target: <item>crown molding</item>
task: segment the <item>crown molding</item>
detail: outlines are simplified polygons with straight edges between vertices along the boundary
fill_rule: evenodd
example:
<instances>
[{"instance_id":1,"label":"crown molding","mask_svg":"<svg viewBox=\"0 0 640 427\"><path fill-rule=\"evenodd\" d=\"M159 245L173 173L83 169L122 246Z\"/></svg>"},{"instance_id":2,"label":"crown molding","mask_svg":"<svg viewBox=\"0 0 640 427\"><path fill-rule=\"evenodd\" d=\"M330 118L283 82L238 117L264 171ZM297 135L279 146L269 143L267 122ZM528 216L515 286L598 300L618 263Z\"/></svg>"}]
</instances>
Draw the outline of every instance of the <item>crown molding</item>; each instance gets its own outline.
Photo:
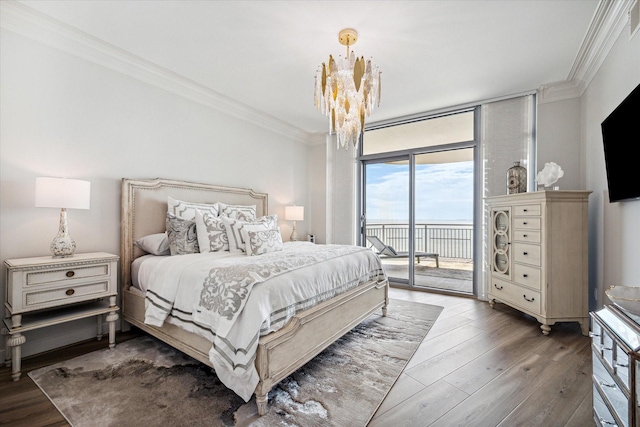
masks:
<instances>
[{"instance_id":1,"label":"crown molding","mask_svg":"<svg viewBox=\"0 0 640 427\"><path fill-rule=\"evenodd\" d=\"M601 0L598 5L576 58L570 71L566 81L551 83L540 86L538 101L541 104L560 101L581 96L589 85L614 44L628 24L628 11L635 0Z\"/></svg>"},{"instance_id":2,"label":"crown molding","mask_svg":"<svg viewBox=\"0 0 640 427\"><path fill-rule=\"evenodd\" d=\"M267 130L309 145L310 133L226 96L192 80L97 38L15 1L7 0L0 0L0 27L43 44L83 59L196 102L238 119L248 122Z\"/></svg>"}]
</instances>

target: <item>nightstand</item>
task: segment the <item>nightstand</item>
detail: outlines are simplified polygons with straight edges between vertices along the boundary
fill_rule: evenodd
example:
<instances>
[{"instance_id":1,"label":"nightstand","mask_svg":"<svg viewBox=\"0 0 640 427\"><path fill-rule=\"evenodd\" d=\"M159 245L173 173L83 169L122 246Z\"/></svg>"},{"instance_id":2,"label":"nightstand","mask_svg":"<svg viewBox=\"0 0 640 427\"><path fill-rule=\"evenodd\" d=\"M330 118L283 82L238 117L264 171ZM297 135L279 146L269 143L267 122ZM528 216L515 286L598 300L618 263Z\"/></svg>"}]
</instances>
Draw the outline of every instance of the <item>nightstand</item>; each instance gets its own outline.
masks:
<instances>
[{"instance_id":1,"label":"nightstand","mask_svg":"<svg viewBox=\"0 0 640 427\"><path fill-rule=\"evenodd\" d=\"M50 256L5 260L7 271L4 328L2 332L5 336L6 366L12 365L12 379L17 382L21 375L21 346L27 341L24 332L88 317L98 316L97 338L102 339L102 317L105 313L109 327L109 348L115 347L115 323L118 318L116 302L117 290L117 265L119 256L107 253L106 252L78 254L65 258L54 258Z\"/></svg>"}]
</instances>

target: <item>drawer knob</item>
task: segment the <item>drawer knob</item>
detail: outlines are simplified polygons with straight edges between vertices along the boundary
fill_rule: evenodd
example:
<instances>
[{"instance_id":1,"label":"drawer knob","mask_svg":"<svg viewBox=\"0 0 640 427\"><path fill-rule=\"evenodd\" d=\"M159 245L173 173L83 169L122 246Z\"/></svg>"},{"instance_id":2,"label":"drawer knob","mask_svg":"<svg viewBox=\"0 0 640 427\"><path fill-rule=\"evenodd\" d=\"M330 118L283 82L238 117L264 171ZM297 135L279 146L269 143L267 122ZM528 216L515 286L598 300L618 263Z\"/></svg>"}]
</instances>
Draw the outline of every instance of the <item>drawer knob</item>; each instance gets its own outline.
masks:
<instances>
[{"instance_id":1,"label":"drawer knob","mask_svg":"<svg viewBox=\"0 0 640 427\"><path fill-rule=\"evenodd\" d=\"M523 255L526 255L524 256L528 255L528 252L523 252Z\"/></svg>"},{"instance_id":2,"label":"drawer knob","mask_svg":"<svg viewBox=\"0 0 640 427\"><path fill-rule=\"evenodd\" d=\"M533 297L530 298L532 299L527 298L526 295L523 295L523 297L526 301L531 302L532 302L536 299Z\"/></svg>"},{"instance_id":3,"label":"drawer knob","mask_svg":"<svg viewBox=\"0 0 640 427\"><path fill-rule=\"evenodd\" d=\"M526 220L524 223L523 221L523 225L527 225L527 224Z\"/></svg>"},{"instance_id":4,"label":"drawer knob","mask_svg":"<svg viewBox=\"0 0 640 427\"><path fill-rule=\"evenodd\" d=\"M66 272L66 277L69 277L70 278L74 276L75 274L76 273L72 270Z\"/></svg>"},{"instance_id":5,"label":"drawer knob","mask_svg":"<svg viewBox=\"0 0 640 427\"><path fill-rule=\"evenodd\" d=\"M528 274L523 274L523 277L526 278L528 277Z\"/></svg>"},{"instance_id":6,"label":"drawer knob","mask_svg":"<svg viewBox=\"0 0 640 427\"><path fill-rule=\"evenodd\" d=\"M75 290L73 289L69 289L65 292L67 296L70 296L74 294L75 292Z\"/></svg>"},{"instance_id":7,"label":"drawer knob","mask_svg":"<svg viewBox=\"0 0 640 427\"><path fill-rule=\"evenodd\" d=\"M526 238L529 236L527 234L523 234L523 237Z\"/></svg>"},{"instance_id":8,"label":"drawer knob","mask_svg":"<svg viewBox=\"0 0 640 427\"><path fill-rule=\"evenodd\" d=\"M503 288L503 286L498 286L498 285L494 283L494 287L499 290L502 290Z\"/></svg>"}]
</instances>

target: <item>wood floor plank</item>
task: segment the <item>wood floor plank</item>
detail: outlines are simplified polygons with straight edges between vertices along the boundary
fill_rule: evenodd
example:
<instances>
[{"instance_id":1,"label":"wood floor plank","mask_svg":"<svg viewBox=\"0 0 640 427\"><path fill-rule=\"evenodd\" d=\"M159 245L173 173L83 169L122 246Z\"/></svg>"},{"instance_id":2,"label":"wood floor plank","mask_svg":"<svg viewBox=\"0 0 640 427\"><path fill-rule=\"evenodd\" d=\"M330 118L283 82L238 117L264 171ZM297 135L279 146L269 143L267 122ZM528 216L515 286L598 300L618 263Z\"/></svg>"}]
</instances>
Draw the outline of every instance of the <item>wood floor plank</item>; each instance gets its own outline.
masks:
<instances>
[{"instance_id":1,"label":"wood floor plank","mask_svg":"<svg viewBox=\"0 0 640 427\"><path fill-rule=\"evenodd\" d=\"M549 369L549 360L537 354L530 354L508 369L480 390L464 401L459 410L452 410L434 422L433 426L445 427L462 426L496 426L521 402L531 393L531 389L536 388L545 381L544 371Z\"/></svg>"},{"instance_id":2,"label":"wood floor plank","mask_svg":"<svg viewBox=\"0 0 640 427\"><path fill-rule=\"evenodd\" d=\"M464 370L464 376L474 378L480 373L473 369L465 369L467 365L475 361L487 353L494 351L496 347L500 347L504 342L517 341L528 333L526 329L509 328L508 319L494 324L492 328L468 339L449 349L414 366L408 366L405 373L426 386L431 384L451 374ZM458 387L463 391L468 392L464 388ZM455 386L452 382L448 381Z\"/></svg>"},{"instance_id":3,"label":"wood floor plank","mask_svg":"<svg viewBox=\"0 0 640 427\"><path fill-rule=\"evenodd\" d=\"M411 397L395 407L394 409L386 412L370 422L369 427L386 427L390 426L399 427L422 427L427 426L444 414L456 407L467 398L466 394L454 387L443 382L437 382Z\"/></svg>"},{"instance_id":4,"label":"wood floor plank","mask_svg":"<svg viewBox=\"0 0 640 427\"><path fill-rule=\"evenodd\" d=\"M414 366L464 342L473 337L484 332L480 329L468 324L455 329L446 335L442 335L431 338L428 336L418 348L405 369L406 371Z\"/></svg>"},{"instance_id":5,"label":"wood floor plank","mask_svg":"<svg viewBox=\"0 0 640 427\"><path fill-rule=\"evenodd\" d=\"M583 348L576 354L566 357L560 362L554 362L558 366L555 371L562 372L562 375L545 375L546 379L541 387L537 388L518 405L498 426L505 427L525 425L530 426L565 426L574 413L576 407L580 406L585 396L592 388L591 365L590 349Z\"/></svg>"},{"instance_id":6,"label":"wood floor plank","mask_svg":"<svg viewBox=\"0 0 640 427\"><path fill-rule=\"evenodd\" d=\"M494 348L471 361L443 378L447 382L455 386L469 394L473 394L512 366L531 353L531 349L544 343L545 337L536 331L529 328L519 328L507 337L508 339L500 343Z\"/></svg>"}]
</instances>

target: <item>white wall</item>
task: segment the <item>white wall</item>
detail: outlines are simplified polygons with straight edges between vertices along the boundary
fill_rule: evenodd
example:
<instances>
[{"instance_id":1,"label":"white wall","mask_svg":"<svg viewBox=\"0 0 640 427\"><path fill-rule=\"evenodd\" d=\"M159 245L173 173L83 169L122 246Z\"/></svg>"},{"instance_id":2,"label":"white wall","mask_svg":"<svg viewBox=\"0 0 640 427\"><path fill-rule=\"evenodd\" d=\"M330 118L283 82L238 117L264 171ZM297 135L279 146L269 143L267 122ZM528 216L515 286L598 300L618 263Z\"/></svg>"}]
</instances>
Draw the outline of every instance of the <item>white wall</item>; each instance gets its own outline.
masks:
<instances>
[{"instance_id":1,"label":"white wall","mask_svg":"<svg viewBox=\"0 0 640 427\"><path fill-rule=\"evenodd\" d=\"M555 185L559 186L561 190L581 190L585 189L583 161L580 127L580 98L575 98L556 102L539 103L537 113L537 168L534 175L545 167L545 163L554 162L563 169L564 175Z\"/></svg>"},{"instance_id":2,"label":"white wall","mask_svg":"<svg viewBox=\"0 0 640 427\"><path fill-rule=\"evenodd\" d=\"M34 183L37 176L60 176L89 180L91 186L91 210L69 210L69 227L79 252L104 251L118 254L120 243L120 183L122 178L152 178L159 177L252 188L269 194L269 210L283 218L285 204L310 205L309 162L324 163L324 159L311 159L310 146L210 108L3 29L0 38L0 259L50 255L49 246L57 231L59 213L56 209L34 208ZM23 349L25 356L95 335L95 322L87 320L28 333ZM6 280L3 264L0 282L0 303L4 303ZM299 234L306 236L312 216L297 225ZM291 231L291 224L281 219L280 226L286 241Z\"/></svg>"},{"instance_id":3,"label":"white wall","mask_svg":"<svg viewBox=\"0 0 640 427\"><path fill-rule=\"evenodd\" d=\"M610 303L604 294L605 289L612 285L640 286L640 201L609 203L601 130L601 123L613 110L640 82L640 34L629 40L628 25L619 37L582 97L581 110L581 128L583 144L585 148L586 180L586 187L594 192L590 197L590 284L597 292L597 301L592 301L591 309ZM638 134L629 141L629 155L637 157Z\"/></svg>"}]
</instances>

